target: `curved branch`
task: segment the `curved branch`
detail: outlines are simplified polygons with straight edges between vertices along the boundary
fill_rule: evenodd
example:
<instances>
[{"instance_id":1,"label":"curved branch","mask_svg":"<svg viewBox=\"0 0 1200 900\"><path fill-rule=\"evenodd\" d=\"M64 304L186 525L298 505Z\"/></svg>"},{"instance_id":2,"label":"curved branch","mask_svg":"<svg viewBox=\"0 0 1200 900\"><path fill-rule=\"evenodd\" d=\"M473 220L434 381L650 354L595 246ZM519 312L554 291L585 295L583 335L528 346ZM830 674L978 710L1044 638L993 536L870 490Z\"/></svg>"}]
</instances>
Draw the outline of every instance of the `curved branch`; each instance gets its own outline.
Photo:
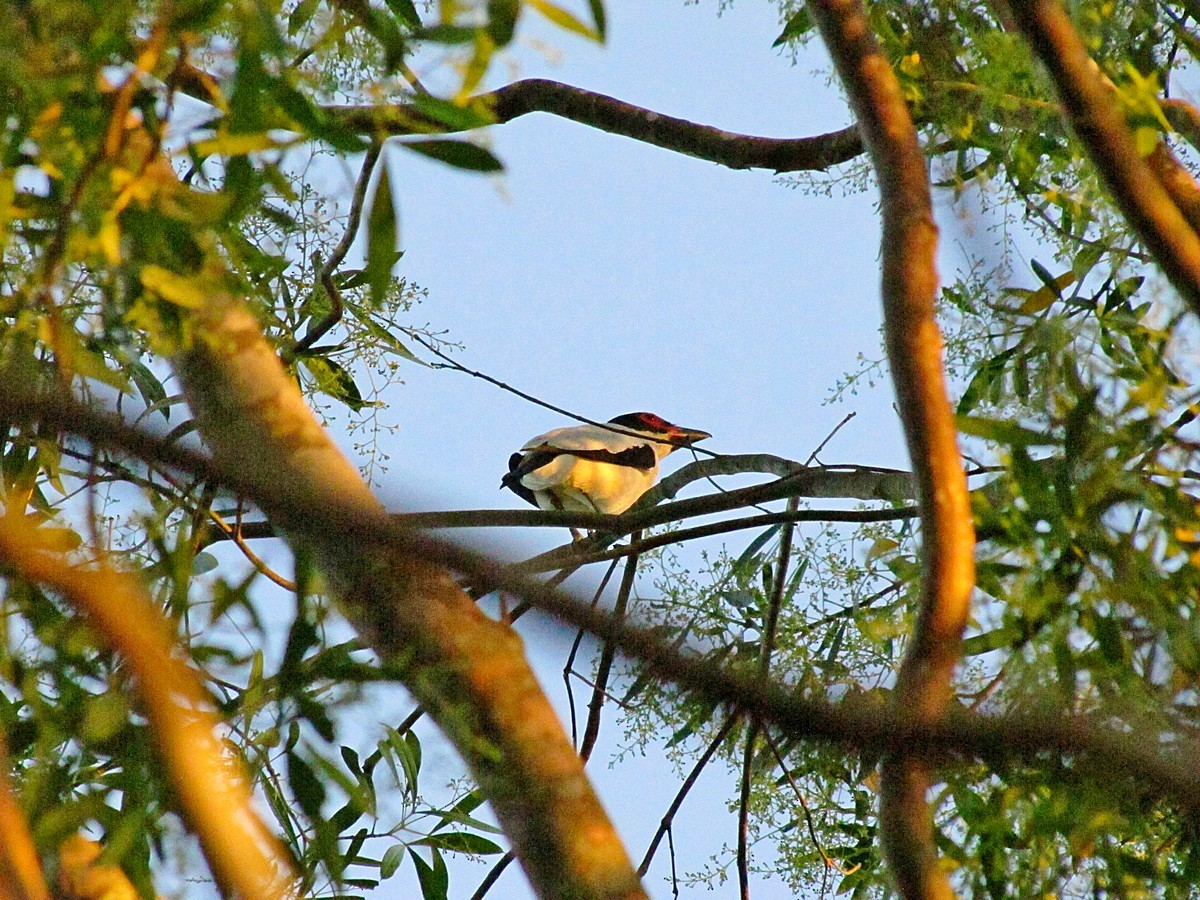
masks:
<instances>
[{"instance_id":1,"label":"curved branch","mask_svg":"<svg viewBox=\"0 0 1200 900\"><path fill-rule=\"evenodd\" d=\"M1095 771L1137 771L1148 795L1169 797L1190 814L1200 816L1200 795L1195 790L1195 772L1200 770L1200 758L1189 744L1146 743L1136 732L1102 716L1080 716L1067 711L1024 712L993 716L952 708L931 722L919 720L911 711L902 708L804 698L791 687L761 683L757 677L730 670L663 640L654 630L613 621L610 615L543 583L514 572L511 567L461 547L400 527L388 515L347 504L343 498L333 496L312 525L337 535L348 546L423 557L463 573L480 586L511 592L565 623L614 643L622 652L645 663L651 671L694 692L700 698L773 724L785 735L839 745L870 756L921 746L942 756L958 754L1000 765L1044 751L1062 755L1086 753L1107 759L1108 765ZM106 446L132 453L147 452L151 459L205 475L215 482L267 505L272 492L284 489L276 478L259 484L243 468L205 459L173 445L165 445L112 417L94 412L65 395L18 398L0 394L0 408L20 421L35 420ZM295 502L293 497L275 495L275 503ZM296 506L293 515L307 514L307 507Z\"/></svg>"},{"instance_id":2,"label":"curved branch","mask_svg":"<svg viewBox=\"0 0 1200 900\"><path fill-rule=\"evenodd\" d=\"M1053 80L1070 123L1128 222L1151 252L1174 287L1195 312L1200 312L1200 239L1137 149L1129 129L1100 70L1092 60L1058 0L1009 0L1013 18Z\"/></svg>"},{"instance_id":3,"label":"curved branch","mask_svg":"<svg viewBox=\"0 0 1200 900\"><path fill-rule=\"evenodd\" d=\"M825 170L861 155L864 147L856 125L825 134L802 138L770 138L738 134L659 113L595 92L546 79L524 79L472 99L491 111L495 124L502 124L534 112L546 112L601 130L735 169L765 168L780 173L807 170ZM340 126L374 136L393 136L454 130L423 114L418 107L407 103L366 106L327 106L323 108Z\"/></svg>"},{"instance_id":4,"label":"curved branch","mask_svg":"<svg viewBox=\"0 0 1200 900\"><path fill-rule=\"evenodd\" d=\"M859 0L820 0L810 5L857 116L879 183L881 205L884 330L900 415L917 484L922 523L922 592L916 622L898 678L893 705L918 719L933 720L943 713L952 695L951 678L959 655L974 579L974 534L966 480L956 439L956 427L944 380L941 336L935 319L937 230L933 217L926 162L898 80L875 41ZM937 864L927 792L931 781L927 761L908 749L884 757L882 765L881 834L884 852L902 895L909 898L941 898L953 896L945 873Z\"/></svg>"},{"instance_id":5,"label":"curved branch","mask_svg":"<svg viewBox=\"0 0 1200 900\"><path fill-rule=\"evenodd\" d=\"M12 763L4 737L0 733L0 898L7 900L51 900L51 894L46 882L29 824L21 805L11 775Z\"/></svg>"},{"instance_id":6,"label":"curved branch","mask_svg":"<svg viewBox=\"0 0 1200 900\"><path fill-rule=\"evenodd\" d=\"M230 767L229 750L217 736L218 723L211 700L199 683L196 673L181 661L163 616L134 579L109 569L82 570L38 549L38 532L9 517L0 520L0 556L24 577L58 591L89 620L100 636L123 657L132 672L160 754L180 802L182 815L195 832L223 895L258 900L278 900L289 895L293 878L286 853L255 812L249 778Z\"/></svg>"}]
</instances>

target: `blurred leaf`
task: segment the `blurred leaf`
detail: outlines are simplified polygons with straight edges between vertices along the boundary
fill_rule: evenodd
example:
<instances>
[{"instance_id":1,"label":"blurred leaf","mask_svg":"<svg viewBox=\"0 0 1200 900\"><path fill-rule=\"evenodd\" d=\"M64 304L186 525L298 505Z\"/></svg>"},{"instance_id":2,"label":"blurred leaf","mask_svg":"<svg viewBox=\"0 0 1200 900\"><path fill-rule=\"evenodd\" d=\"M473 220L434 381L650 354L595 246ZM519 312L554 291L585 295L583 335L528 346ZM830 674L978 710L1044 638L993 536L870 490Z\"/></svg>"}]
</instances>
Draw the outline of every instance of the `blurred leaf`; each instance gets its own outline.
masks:
<instances>
[{"instance_id":1,"label":"blurred leaf","mask_svg":"<svg viewBox=\"0 0 1200 900\"><path fill-rule=\"evenodd\" d=\"M783 30L773 43L771 47L779 47L798 37L808 33L813 27L811 16L806 6L801 6L787 21Z\"/></svg>"},{"instance_id":2,"label":"blurred leaf","mask_svg":"<svg viewBox=\"0 0 1200 900\"><path fill-rule=\"evenodd\" d=\"M216 557L205 551L196 554L193 561L192 572L193 576L200 576L215 570L219 567L219 562Z\"/></svg>"},{"instance_id":3,"label":"blurred leaf","mask_svg":"<svg viewBox=\"0 0 1200 900\"><path fill-rule=\"evenodd\" d=\"M301 809L310 820L320 820L322 807L325 801L326 795L324 786L311 767L297 752L289 749L286 753L288 781Z\"/></svg>"},{"instance_id":4,"label":"blurred leaf","mask_svg":"<svg viewBox=\"0 0 1200 900\"><path fill-rule=\"evenodd\" d=\"M597 27L588 25L567 10L548 0L525 0L528 4L549 20L563 29L577 34L596 42L602 42L602 35ZM598 22L598 27L602 23Z\"/></svg>"},{"instance_id":5,"label":"blurred leaf","mask_svg":"<svg viewBox=\"0 0 1200 900\"><path fill-rule=\"evenodd\" d=\"M488 0L487 4L488 24L488 31L497 47L503 47L511 42L522 7L522 0Z\"/></svg>"},{"instance_id":6,"label":"blurred leaf","mask_svg":"<svg viewBox=\"0 0 1200 900\"><path fill-rule=\"evenodd\" d=\"M503 171L503 164L486 149L467 141L444 139L427 139L402 143L403 147L457 168L488 173Z\"/></svg>"},{"instance_id":7,"label":"blurred leaf","mask_svg":"<svg viewBox=\"0 0 1200 900\"><path fill-rule=\"evenodd\" d=\"M412 0L386 0L386 4L393 14L404 23L406 27L414 30L421 28L421 19Z\"/></svg>"},{"instance_id":8,"label":"blurred leaf","mask_svg":"<svg viewBox=\"0 0 1200 900\"><path fill-rule=\"evenodd\" d=\"M373 304L379 306L383 304L392 279L392 268L396 259L398 235L397 219L386 160L381 158L378 168L379 173L368 219L368 241L365 270Z\"/></svg>"}]
</instances>

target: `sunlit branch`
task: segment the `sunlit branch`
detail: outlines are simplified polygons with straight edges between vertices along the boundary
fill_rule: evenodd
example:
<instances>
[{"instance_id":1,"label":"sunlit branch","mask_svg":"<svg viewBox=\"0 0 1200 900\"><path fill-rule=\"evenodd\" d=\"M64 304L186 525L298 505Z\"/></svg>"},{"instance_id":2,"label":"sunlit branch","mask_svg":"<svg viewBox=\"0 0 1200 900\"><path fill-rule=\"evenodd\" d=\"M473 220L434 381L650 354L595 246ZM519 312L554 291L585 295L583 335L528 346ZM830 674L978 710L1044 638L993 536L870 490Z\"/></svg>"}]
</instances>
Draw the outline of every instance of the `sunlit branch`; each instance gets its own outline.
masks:
<instances>
[{"instance_id":1,"label":"sunlit branch","mask_svg":"<svg viewBox=\"0 0 1200 900\"><path fill-rule=\"evenodd\" d=\"M233 751L217 737L218 720L195 672L180 659L164 618L133 577L106 568L84 569L69 566L63 559L38 550L38 532L13 518L0 519L0 555L15 571L58 592L85 615L101 637L124 658L134 676L135 687L151 724L151 729L181 805L182 814L196 834L223 894L255 900L278 900L288 895L294 880L286 852L256 814L248 775L233 762Z\"/></svg>"},{"instance_id":2,"label":"sunlit branch","mask_svg":"<svg viewBox=\"0 0 1200 900\"><path fill-rule=\"evenodd\" d=\"M911 710L831 702L801 697L792 690L732 671L663 640L654 630L619 622L552 586L515 573L511 567L464 548L397 525L391 517L332 502L320 511L320 525L354 547L378 546L392 552L420 555L460 571L482 590L501 589L518 596L561 621L615 643L621 652L644 663L650 671L677 683L704 699L772 724L786 735L842 746L871 756L919 745L938 755L958 754L999 765L1043 751L1061 755L1085 753L1108 759L1109 768L1141 772L1144 788L1153 796L1167 797L1192 814L1200 815L1200 797L1195 790L1194 773L1200 769L1200 759L1192 752L1159 744L1149 745L1108 720L1054 710L989 716L953 709L931 722L919 720ZM0 395L0 408L18 419L34 419L116 449L136 454L142 449L158 461L191 471L191 464L226 489L260 502L272 492L286 492L287 486L276 481L254 484L241 472L159 442L114 418L95 413L67 398L15 401ZM297 502L285 494L275 502Z\"/></svg>"},{"instance_id":3,"label":"sunlit branch","mask_svg":"<svg viewBox=\"0 0 1200 900\"><path fill-rule=\"evenodd\" d=\"M916 622L897 681L893 705L911 715L932 720L943 713L952 695L951 678L958 658L974 580L974 534L966 480L942 366L942 339L935 317L938 283L936 268L937 239L925 158L902 89L889 61L875 41L859 0L821 0L809 4L857 117L879 184L882 227L882 289L885 342L918 495L922 524L922 591ZM931 777L927 761L913 751L919 744L883 758L880 824L884 854L902 895L913 900L952 896L945 871L938 865L926 795Z\"/></svg>"},{"instance_id":4,"label":"sunlit branch","mask_svg":"<svg viewBox=\"0 0 1200 900\"><path fill-rule=\"evenodd\" d=\"M4 900L50 900L51 896L47 886L28 821L23 811L11 776L12 764L3 735L0 733L0 897Z\"/></svg>"},{"instance_id":5,"label":"sunlit branch","mask_svg":"<svg viewBox=\"0 0 1200 900\"><path fill-rule=\"evenodd\" d=\"M1053 80L1070 123L1128 222L1151 251L1173 286L1195 311L1200 311L1200 239L1138 151L1129 128L1099 68L1094 64L1059 0L1009 0L1013 18Z\"/></svg>"}]
</instances>

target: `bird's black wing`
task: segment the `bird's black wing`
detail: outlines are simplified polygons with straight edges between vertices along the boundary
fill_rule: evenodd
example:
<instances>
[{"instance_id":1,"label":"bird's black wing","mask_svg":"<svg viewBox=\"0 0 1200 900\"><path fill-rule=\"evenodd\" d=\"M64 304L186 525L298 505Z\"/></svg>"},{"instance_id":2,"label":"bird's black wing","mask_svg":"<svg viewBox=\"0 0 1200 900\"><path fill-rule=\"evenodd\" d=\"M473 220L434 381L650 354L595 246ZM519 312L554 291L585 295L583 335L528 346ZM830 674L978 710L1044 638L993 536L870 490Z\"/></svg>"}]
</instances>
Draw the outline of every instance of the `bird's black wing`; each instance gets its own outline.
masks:
<instances>
[{"instance_id":1,"label":"bird's black wing","mask_svg":"<svg viewBox=\"0 0 1200 900\"><path fill-rule=\"evenodd\" d=\"M509 457L509 472L502 477L501 488L507 487L528 503L537 507L539 506L533 492L522 484L520 479L529 472L544 465L553 459L559 454L542 451L534 451L526 453L514 453ZM527 464L535 458L539 458L532 467Z\"/></svg>"}]
</instances>

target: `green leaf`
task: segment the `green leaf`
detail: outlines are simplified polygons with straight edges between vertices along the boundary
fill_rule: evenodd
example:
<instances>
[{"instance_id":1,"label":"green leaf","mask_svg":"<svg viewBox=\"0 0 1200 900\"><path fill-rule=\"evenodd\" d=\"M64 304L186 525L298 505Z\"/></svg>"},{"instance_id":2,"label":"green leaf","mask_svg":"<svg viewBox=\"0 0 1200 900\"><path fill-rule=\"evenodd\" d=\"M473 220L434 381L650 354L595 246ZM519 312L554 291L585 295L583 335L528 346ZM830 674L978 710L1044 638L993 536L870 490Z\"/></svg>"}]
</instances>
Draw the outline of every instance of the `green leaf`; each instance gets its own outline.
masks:
<instances>
[{"instance_id":1,"label":"green leaf","mask_svg":"<svg viewBox=\"0 0 1200 900\"><path fill-rule=\"evenodd\" d=\"M430 366L427 362L419 358L404 344L390 332L378 324L366 314L350 306L351 313L364 324L373 335L385 343L393 350L405 358L425 366Z\"/></svg>"},{"instance_id":2,"label":"green leaf","mask_svg":"<svg viewBox=\"0 0 1200 900\"><path fill-rule=\"evenodd\" d=\"M607 35L607 20L603 0L589 0L589 8L592 15L596 33L600 42L605 42Z\"/></svg>"},{"instance_id":3,"label":"green leaf","mask_svg":"<svg viewBox=\"0 0 1200 900\"><path fill-rule=\"evenodd\" d=\"M287 751L287 768L289 784L302 811L312 820L316 821L320 819L321 809L326 797L324 786L310 765L292 749Z\"/></svg>"},{"instance_id":4,"label":"green leaf","mask_svg":"<svg viewBox=\"0 0 1200 900\"><path fill-rule=\"evenodd\" d=\"M131 378L148 407L152 410L157 409L162 412L165 419L169 421L170 411L170 404L163 404L167 398L166 391L161 381L157 378L149 367L139 361L134 361L129 368Z\"/></svg>"},{"instance_id":5,"label":"green leaf","mask_svg":"<svg viewBox=\"0 0 1200 900\"><path fill-rule=\"evenodd\" d=\"M392 268L396 259L398 232L397 219L386 160L382 159L368 221L368 242L365 269L373 303L377 306L383 305L392 277Z\"/></svg>"},{"instance_id":6,"label":"green leaf","mask_svg":"<svg viewBox=\"0 0 1200 900\"><path fill-rule=\"evenodd\" d=\"M495 118L485 103L479 100L461 104L431 95L419 94L412 98L411 105L421 114L451 129L464 131L478 129L495 123Z\"/></svg>"},{"instance_id":7,"label":"green leaf","mask_svg":"<svg viewBox=\"0 0 1200 900\"><path fill-rule=\"evenodd\" d=\"M806 5L802 7L788 19L783 30L773 43L771 47L778 47L809 32L813 26L811 16Z\"/></svg>"},{"instance_id":8,"label":"green leaf","mask_svg":"<svg viewBox=\"0 0 1200 900\"><path fill-rule=\"evenodd\" d=\"M304 356L298 361L315 379L317 389L324 394L340 401L356 412L370 405L363 398L351 374L342 366L328 357Z\"/></svg>"},{"instance_id":9,"label":"green leaf","mask_svg":"<svg viewBox=\"0 0 1200 900\"><path fill-rule=\"evenodd\" d=\"M1017 348L1013 347L1000 353L983 363L972 377L959 402L956 411L959 415L965 415L975 408L983 398L990 387L1003 375L1007 362L1014 354Z\"/></svg>"},{"instance_id":10,"label":"green leaf","mask_svg":"<svg viewBox=\"0 0 1200 900\"><path fill-rule=\"evenodd\" d=\"M540 13L546 18L563 29L580 35L591 40L598 42L602 42L602 37L597 27L589 26L567 10L547 0L525 0L529 5Z\"/></svg>"},{"instance_id":11,"label":"green leaf","mask_svg":"<svg viewBox=\"0 0 1200 900\"><path fill-rule=\"evenodd\" d=\"M398 869L404 858L405 852L408 848L403 844L397 844L389 847L383 856L380 865L380 877L385 880L392 877Z\"/></svg>"},{"instance_id":12,"label":"green leaf","mask_svg":"<svg viewBox=\"0 0 1200 900\"><path fill-rule=\"evenodd\" d=\"M418 12L412 0L385 0L389 10L407 27L412 30L420 29L422 23Z\"/></svg>"},{"instance_id":13,"label":"green leaf","mask_svg":"<svg viewBox=\"0 0 1200 900\"><path fill-rule=\"evenodd\" d=\"M424 900L446 900L448 888L448 874L444 860L436 848L431 848L432 856L432 865L427 863L413 850L409 848L409 853L415 865Z\"/></svg>"},{"instance_id":14,"label":"green leaf","mask_svg":"<svg viewBox=\"0 0 1200 900\"><path fill-rule=\"evenodd\" d=\"M488 22L487 29L497 47L503 47L511 42L522 7L521 0L488 0L487 5Z\"/></svg>"},{"instance_id":15,"label":"green leaf","mask_svg":"<svg viewBox=\"0 0 1200 900\"><path fill-rule=\"evenodd\" d=\"M449 831L431 835L413 843L449 851L477 855L492 855L502 853L504 849L494 842L477 834L460 831Z\"/></svg>"},{"instance_id":16,"label":"green leaf","mask_svg":"<svg viewBox=\"0 0 1200 900\"><path fill-rule=\"evenodd\" d=\"M957 416L957 427L962 433L994 441L1012 446L1049 446L1062 444L1061 438L1007 421L975 416Z\"/></svg>"},{"instance_id":17,"label":"green leaf","mask_svg":"<svg viewBox=\"0 0 1200 900\"><path fill-rule=\"evenodd\" d=\"M503 171L503 164L489 151L468 141L445 139L430 139L426 140L406 142L401 145L408 149L457 168L488 173Z\"/></svg>"}]
</instances>

